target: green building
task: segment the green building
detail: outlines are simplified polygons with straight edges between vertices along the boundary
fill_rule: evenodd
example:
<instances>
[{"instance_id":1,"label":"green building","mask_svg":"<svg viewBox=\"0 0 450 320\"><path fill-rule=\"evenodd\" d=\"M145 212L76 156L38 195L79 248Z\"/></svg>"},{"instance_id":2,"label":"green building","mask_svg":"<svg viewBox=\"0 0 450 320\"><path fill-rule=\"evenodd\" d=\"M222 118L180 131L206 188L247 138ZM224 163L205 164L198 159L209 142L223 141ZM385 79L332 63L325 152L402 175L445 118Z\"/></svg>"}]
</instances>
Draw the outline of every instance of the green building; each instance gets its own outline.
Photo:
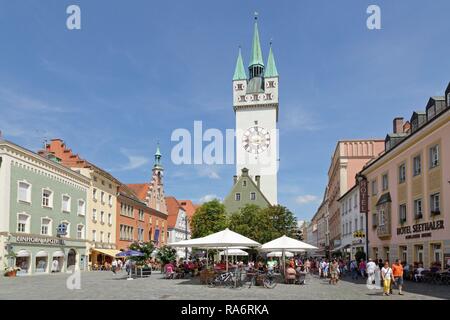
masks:
<instances>
[{"instance_id":1,"label":"green building","mask_svg":"<svg viewBox=\"0 0 450 320\"><path fill-rule=\"evenodd\" d=\"M54 272L64 272L68 270L84 270L87 262L86 247L86 233L87 191L89 187L89 179L84 176L61 165L56 157L49 155L44 157L10 142L0 139L0 264L1 268L15 266L19 268L18 275L25 275Z\"/></svg>"},{"instance_id":2,"label":"green building","mask_svg":"<svg viewBox=\"0 0 450 320\"><path fill-rule=\"evenodd\" d=\"M238 177L234 175L234 183L232 188L230 192L224 200L225 209L228 214L231 214L238 211L247 204L252 204L257 205L262 208L266 208L270 206L270 203L260 190L260 181L261 181L259 176L255 176L255 182L249 174L249 170L246 168L242 168L242 174Z\"/></svg>"}]
</instances>

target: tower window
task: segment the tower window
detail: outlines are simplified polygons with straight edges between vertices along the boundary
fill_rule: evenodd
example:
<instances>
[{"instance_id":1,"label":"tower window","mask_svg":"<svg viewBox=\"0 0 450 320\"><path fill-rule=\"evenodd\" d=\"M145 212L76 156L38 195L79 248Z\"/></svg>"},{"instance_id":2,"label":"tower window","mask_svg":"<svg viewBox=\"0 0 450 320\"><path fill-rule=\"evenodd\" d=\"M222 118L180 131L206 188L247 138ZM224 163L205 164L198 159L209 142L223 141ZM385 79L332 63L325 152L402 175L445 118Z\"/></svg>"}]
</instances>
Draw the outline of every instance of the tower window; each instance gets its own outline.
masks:
<instances>
[{"instance_id":1,"label":"tower window","mask_svg":"<svg viewBox=\"0 0 450 320\"><path fill-rule=\"evenodd\" d=\"M245 96L246 95L242 95L239 97L239 101L241 102L245 102L246 101Z\"/></svg>"},{"instance_id":2,"label":"tower window","mask_svg":"<svg viewBox=\"0 0 450 320\"><path fill-rule=\"evenodd\" d=\"M237 84L237 91L242 91L243 89L243 84Z\"/></svg>"},{"instance_id":3,"label":"tower window","mask_svg":"<svg viewBox=\"0 0 450 320\"><path fill-rule=\"evenodd\" d=\"M235 201L240 201L241 195L240 193L236 193L235 196Z\"/></svg>"}]
</instances>

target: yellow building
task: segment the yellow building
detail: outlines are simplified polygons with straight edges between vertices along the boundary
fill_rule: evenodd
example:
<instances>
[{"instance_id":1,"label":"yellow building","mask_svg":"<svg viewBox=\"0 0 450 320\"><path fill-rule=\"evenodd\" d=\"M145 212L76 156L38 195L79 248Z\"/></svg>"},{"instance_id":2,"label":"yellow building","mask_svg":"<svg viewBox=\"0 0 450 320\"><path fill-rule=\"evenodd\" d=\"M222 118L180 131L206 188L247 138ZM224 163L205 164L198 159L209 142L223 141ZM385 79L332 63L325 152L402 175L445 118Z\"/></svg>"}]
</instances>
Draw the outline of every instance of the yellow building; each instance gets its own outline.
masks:
<instances>
[{"instance_id":1,"label":"yellow building","mask_svg":"<svg viewBox=\"0 0 450 320\"><path fill-rule=\"evenodd\" d=\"M110 262L115 254L119 252L116 248L116 229L117 195L120 182L107 172L101 169L89 162L72 153L71 149L66 148L65 143L59 139L53 139L46 147L46 151L51 153L60 159L62 164L90 178L90 186L87 197L86 233L87 245L87 251L89 255L89 266L99 265L103 265L105 261Z\"/></svg>"}]
</instances>

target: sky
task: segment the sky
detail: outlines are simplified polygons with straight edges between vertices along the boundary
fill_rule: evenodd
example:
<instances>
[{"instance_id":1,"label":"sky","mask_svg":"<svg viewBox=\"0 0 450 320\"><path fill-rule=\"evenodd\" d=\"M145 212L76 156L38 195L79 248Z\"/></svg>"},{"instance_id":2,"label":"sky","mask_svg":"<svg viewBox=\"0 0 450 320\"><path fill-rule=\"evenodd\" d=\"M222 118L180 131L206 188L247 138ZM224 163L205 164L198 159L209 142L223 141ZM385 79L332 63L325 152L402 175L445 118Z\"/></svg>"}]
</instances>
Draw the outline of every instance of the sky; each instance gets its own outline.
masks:
<instances>
[{"instance_id":1,"label":"sky","mask_svg":"<svg viewBox=\"0 0 450 320\"><path fill-rule=\"evenodd\" d=\"M234 128L235 120L232 105L232 81L239 44L246 66L249 62L255 10L259 15L259 32L265 62L271 39L280 79L279 94L280 166L278 177L278 199L301 219L311 219L320 203L325 188L331 157L339 139L384 138L392 129L392 119L398 115L409 119L413 111L424 109L430 96L442 95L450 80L449 0L385 0L360 0L244 1L232 0L222 1L194 0L188 1L52 0L0 1L0 128L4 138L35 151L41 148L46 139L61 138L76 153L111 173L124 183L149 182L157 141L161 146L165 171L165 193L180 198L199 202L215 198L223 199L231 189L235 165L175 165L169 156L176 142L171 141L171 133L180 127L193 131L194 121L203 121L203 129L216 128L222 131ZM70 30L66 27L67 7L74 4L81 8L81 30ZM381 30L368 30L366 23L369 14L365 11L373 3L381 8Z\"/></svg>"}]
</instances>

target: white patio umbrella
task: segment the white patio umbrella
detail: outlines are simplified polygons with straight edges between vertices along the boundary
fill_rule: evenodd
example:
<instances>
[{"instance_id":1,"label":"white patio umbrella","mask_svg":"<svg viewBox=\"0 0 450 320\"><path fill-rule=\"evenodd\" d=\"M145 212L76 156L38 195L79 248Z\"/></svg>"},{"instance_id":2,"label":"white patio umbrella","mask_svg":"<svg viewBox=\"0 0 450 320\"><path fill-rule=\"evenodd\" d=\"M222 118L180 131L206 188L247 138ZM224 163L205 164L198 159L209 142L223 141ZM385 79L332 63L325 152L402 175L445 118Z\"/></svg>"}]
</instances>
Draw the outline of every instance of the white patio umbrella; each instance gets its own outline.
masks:
<instances>
[{"instance_id":1,"label":"white patio umbrella","mask_svg":"<svg viewBox=\"0 0 450 320\"><path fill-rule=\"evenodd\" d=\"M281 251L274 251L269 253L268 252L267 257L282 257L283 252ZM291 252L286 251L285 254L286 257L292 257L295 255Z\"/></svg>"},{"instance_id":2,"label":"white patio umbrella","mask_svg":"<svg viewBox=\"0 0 450 320\"><path fill-rule=\"evenodd\" d=\"M235 257L240 256L248 256L248 253L240 249L236 248L232 248L232 249L225 250L220 252L219 253L220 256L229 255L227 256L232 256L232 261L234 264L235 260ZM228 264L228 261L227 262Z\"/></svg>"},{"instance_id":3,"label":"white patio umbrella","mask_svg":"<svg viewBox=\"0 0 450 320\"><path fill-rule=\"evenodd\" d=\"M282 253L283 271L285 267L284 264L285 258L285 254L287 250L296 252L300 251L311 250L317 250L318 248L304 242L288 237L284 235L284 236L278 238L262 245L260 249L263 251L280 251L280 249Z\"/></svg>"},{"instance_id":4,"label":"white patio umbrella","mask_svg":"<svg viewBox=\"0 0 450 320\"><path fill-rule=\"evenodd\" d=\"M228 260L228 248L245 247L258 247L261 245L255 241L230 230L227 228L224 230L216 233L200 238L182 241L175 243L168 244L171 246L189 246L209 249L216 248L225 249L226 260ZM226 271L228 271L228 263L226 266Z\"/></svg>"}]
</instances>

